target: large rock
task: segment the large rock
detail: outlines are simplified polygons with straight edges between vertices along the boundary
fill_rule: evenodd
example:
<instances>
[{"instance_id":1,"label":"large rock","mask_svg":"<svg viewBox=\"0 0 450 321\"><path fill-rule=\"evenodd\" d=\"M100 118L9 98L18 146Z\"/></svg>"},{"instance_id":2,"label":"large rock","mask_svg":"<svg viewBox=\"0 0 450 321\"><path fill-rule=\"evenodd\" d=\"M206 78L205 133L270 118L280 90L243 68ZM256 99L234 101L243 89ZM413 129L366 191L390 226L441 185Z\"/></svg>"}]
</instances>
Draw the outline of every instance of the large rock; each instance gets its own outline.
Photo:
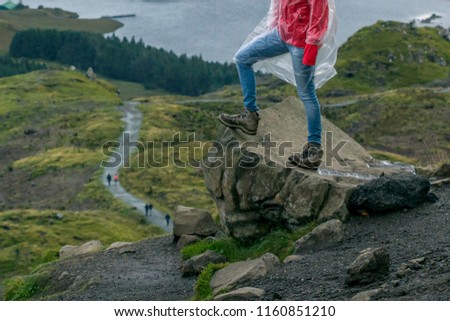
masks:
<instances>
[{"instance_id":1,"label":"large rock","mask_svg":"<svg viewBox=\"0 0 450 321\"><path fill-rule=\"evenodd\" d=\"M348 267L347 274L346 283L350 285L361 284L368 284L385 277L389 275L390 261L390 256L384 248L377 248L375 249L369 248L362 251L355 261Z\"/></svg>"},{"instance_id":2,"label":"large rock","mask_svg":"<svg viewBox=\"0 0 450 321\"><path fill-rule=\"evenodd\" d=\"M227 233L239 239L253 239L269 233L276 226L292 229L314 220L324 222L333 219L347 220L349 216L347 205L353 191L357 185L367 183L370 179L379 178L383 171L387 174L400 169L377 166L368 152L350 137L323 117L323 128L324 162L318 171L293 168L288 162L288 157L294 152L300 151L307 138L307 126L304 108L299 100L292 97L273 107L261 110L261 118L257 135L248 137L239 130L227 129L219 141L214 144L215 149L211 149L206 161L202 164L206 185L218 208L222 225Z\"/></svg>"},{"instance_id":3,"label":"large rock","mask_svg":"<svg viewBox=\"0 0 450 321\"><path fill-rule=\"evenodd\" d=\"M97 240L92 240L94 241L87 242L80 246L75 246L67 245L62 247L59 252L59 257L61 258L65 258L77 255L99 252L103 250L103 246L102 242Z\"/></svg>"},{"instance_id":4,"label":"large rock","mask_svg":"<svg viewBox=\"0 0 450 321\"><path fill-rule=\"evenodd\" d=\"M344 237L344 226L339 220L335 219L322 224L317 227L312 231L295 242L295 248L294 252L297 254L301 254L326 248L330 246L338 243L343 241Z\"/></svg>"},{"instance_id":5,"label":"large rock","mask_svg":"<svg viewBox=\"0 0 450 321\"><path fill-rule=\"evenodd\" d=\"M215 273L210 282L210 286L214 294L218 293L222 290L231 290L237 287L264 277L274 269L274 268L281 263L275 255L268 253L257 259L233 263Z\"/></svg>"},{"instance_id":6,"label":"large rock","mask_svg":"<svg viewBox=\"0 0 450 321\"><path fill-rule=\"evenodd\" d=\"M180 250L189 245L197 242L201 240L201 238L195 235L182 235L179 239L177 243L177 248Z\"/></svg>"},{"instance_id":7,"label":"large rock","mask_svg":"<svg viewBox=\"0 0 450 321\"><path fill-rule=\"evenodd\" d=\"M181 263L180 269L183 276L188 276L200 274L207 265L211 263L223 263L227 262L227 258L222 255L210 250L207 251Z\"/></svg>"},{"instance_id":8,"label":"large rock","mask_svg":"<svg viewBox=\"0 0 450 321\"><path fill-rule=\"evenodd\" d=\"M252 301L259 300L265 293L265 291L261 289L257 288L249 287L244 287L224 294L218 295L213 299L216 301Z\"/></svg>"},{"instance_id":9,"label":"large rock","mask_svg":"<svg viewBox=\"0 0 450 321\"><path fill-rule=\"evenodd\" d=\"M209 236L214 235L217 231L217 227L214 222L209 212L202 210L178 205L176 209L173 222L174 226L173 231L174 236L178 238L184 235L188 235Z\"/></svg>"},{"instance_id":10,"label":"large rock","mask_svg":"<svg viewBox=\"0 0 450 321\"><path fill-rule=\"evenodd\" d=\"M353 193L349 203L349 208L353 211L359 211L364 210L373 213L390 211L414 207L424 202L431 186L427 178L409 173L396 173L389 176L384 176L374 180L366 184L358 186Z\"/></svg>"}]
</instances>

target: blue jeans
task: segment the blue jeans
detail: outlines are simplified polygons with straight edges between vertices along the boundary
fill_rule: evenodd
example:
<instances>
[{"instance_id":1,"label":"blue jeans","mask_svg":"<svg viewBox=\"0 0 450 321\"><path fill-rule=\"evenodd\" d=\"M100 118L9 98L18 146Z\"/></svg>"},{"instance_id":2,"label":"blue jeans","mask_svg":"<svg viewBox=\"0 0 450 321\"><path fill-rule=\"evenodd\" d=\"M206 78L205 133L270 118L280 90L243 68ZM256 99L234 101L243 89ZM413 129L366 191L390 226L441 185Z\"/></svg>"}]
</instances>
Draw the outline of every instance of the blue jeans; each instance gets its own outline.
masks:
<instances>
[{"instance_id":1,"label":"blue jeans","mask_svg":"<svg viewBox=\"0 0 450 321\"><path fill-rule=\"evenodd\" d=\"M298 94L305 107L308 125L308 142L321 143L321 134L322 130L321 121L321 108L317 96L314 83L314 77L315 67L302 64L304 49L285 43L280 37L277 29L275 29L263 36L259 37L239 50L235 56L234 60L237 66L244 98L244 105L246 109L252 112L259 110L256 100L256 80L253 65L258 61L284 54L289 52L292 58L293 65Z\"/></svg>"}]
</instances>

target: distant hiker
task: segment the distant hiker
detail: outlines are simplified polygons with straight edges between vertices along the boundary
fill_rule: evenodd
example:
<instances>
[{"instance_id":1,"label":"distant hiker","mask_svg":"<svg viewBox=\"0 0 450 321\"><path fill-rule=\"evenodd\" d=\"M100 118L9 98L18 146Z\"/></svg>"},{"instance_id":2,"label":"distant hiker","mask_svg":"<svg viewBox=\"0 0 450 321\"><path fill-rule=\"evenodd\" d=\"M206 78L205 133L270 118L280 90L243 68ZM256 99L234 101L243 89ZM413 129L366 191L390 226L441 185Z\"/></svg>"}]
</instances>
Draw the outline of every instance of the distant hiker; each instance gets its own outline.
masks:
<instances>
[{"instance_id":1,"label":"distant hiker","mask_svg":"<svg viewBox=\"0 0 450 321\"><path fill-rule=\"evenodd\" d=\"M154 206L150 203L147 205L149 206L149 210L152 211L153 207Z\"/></svg>"},{"instance_id":2,"label":"distant hiker","mask_svg":"<svg viewBox=\"0 0 450 321\"><path fill-rule=\"evenodd\" d=\"M108 186L110 186L112 178L110 174L108 173L107 177L105 178L107 178Z\"/></svg>"},{"instance_id":3,"label":"distant hiker","mask_svg":"<svg viewBox=\"0 0 450 321\"><path fill-rule=\"evenodd\" d=\"M114 175L114 181L115 185L117 185L119 177L117 173Z\"/></svg>"},{"instance_id":4,"label":"distant hiker","mask_svg":"<svg viewBox=\"0 0 450 321\"><path fill-rule=\"evenodd\" d=\"M170 221L170 217L169 214L166 214L165 218L166 220L167 226L169 226Z\"/></svg>"},{"instance_id":5,"label":"distant hiker","mask_svg":"<svg viewBox=\"0 0 450 321\"><path fill-rule=\"evenodd\" d=\"M149 208L149 204L145 204L145 216L148 216Z\"/></svg>"},{"instance_id":6,"label":"distant hiker","mask_svg":"<svg viewBox=\"0 0 450 321\"><path fill-rule=\"evenodd\" d=\"M316 94L315 81L315 67L319 49L323 44L327 31L330 11L333 15L335 10L329 10L329 3L334 4L333 0L273 0L268 14L270 23L265 27L265 32L242 46L236 54L234 58L238 71L244 98L244 110L238 115L221 114L219 118L220 122L229 128L238 129L249 135L256 135L260 117L256 94L256 80L253 65L260 61L290 53L293 70L287 70L295 78L298 94L305 107L308 127L308 139L303 150L290 156L288 160L296 166L312 169L316 169L321 165L323 153L321 142L322 131L321 108Z\"/></svg>"}]
</instances>

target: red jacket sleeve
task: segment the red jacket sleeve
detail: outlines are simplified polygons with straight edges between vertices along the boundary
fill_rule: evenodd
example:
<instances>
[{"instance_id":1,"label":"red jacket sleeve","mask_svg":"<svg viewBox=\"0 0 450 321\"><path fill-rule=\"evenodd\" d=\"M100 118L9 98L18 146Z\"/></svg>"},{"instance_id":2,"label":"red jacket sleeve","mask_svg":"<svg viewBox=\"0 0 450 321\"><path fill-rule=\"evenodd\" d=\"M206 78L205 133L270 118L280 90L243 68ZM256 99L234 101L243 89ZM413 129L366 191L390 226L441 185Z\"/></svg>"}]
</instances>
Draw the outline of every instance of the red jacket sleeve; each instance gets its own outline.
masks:
<instances>
[{"instance_id":1,"label":"red jacket sleeve","mask_svg":"<svg viewBox=\"0 0 450 321\"><path fill-rule=\"evenodd\" d=\"M329 11L328 4L328 0L308 0L310 5L310 19L308 28L306 36L306 43L308 44L319 45L323 39L326 33L328 27Z\"/></svg>"}]
</instances>

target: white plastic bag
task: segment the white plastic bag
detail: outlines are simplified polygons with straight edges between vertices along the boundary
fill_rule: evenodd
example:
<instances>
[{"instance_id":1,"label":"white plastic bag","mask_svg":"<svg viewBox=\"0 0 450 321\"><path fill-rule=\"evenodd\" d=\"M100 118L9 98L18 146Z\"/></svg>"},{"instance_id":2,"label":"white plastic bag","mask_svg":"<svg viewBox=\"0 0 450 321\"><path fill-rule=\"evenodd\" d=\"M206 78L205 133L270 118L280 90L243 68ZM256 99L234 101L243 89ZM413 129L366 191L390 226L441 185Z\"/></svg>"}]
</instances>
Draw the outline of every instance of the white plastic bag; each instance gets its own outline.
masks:
<instances>
[{"instance_id":1,"label":"white plastic bag","mask_svg":"<svg viewBox=\"0 0 450 321\"><path fill-rule=\"evenodd\" d=\"M328 0L329 12L328 27L325 35L321 43L315 67L315 84L316 88L320 88L329 80L337 74L334 66L336 62L337 58L338 45L336 40L337 22L335 0ZM258 62L254 65L254 69L258 71L270 73L287 82L296 86L291 56L288 53L283 55ZM266 15L247 38L243 45L244 46L258 37L272 30L276 24L277 14L276 14L278 6L281 0L272 0L268 13Z\"/></svg>"}]
</instances>

